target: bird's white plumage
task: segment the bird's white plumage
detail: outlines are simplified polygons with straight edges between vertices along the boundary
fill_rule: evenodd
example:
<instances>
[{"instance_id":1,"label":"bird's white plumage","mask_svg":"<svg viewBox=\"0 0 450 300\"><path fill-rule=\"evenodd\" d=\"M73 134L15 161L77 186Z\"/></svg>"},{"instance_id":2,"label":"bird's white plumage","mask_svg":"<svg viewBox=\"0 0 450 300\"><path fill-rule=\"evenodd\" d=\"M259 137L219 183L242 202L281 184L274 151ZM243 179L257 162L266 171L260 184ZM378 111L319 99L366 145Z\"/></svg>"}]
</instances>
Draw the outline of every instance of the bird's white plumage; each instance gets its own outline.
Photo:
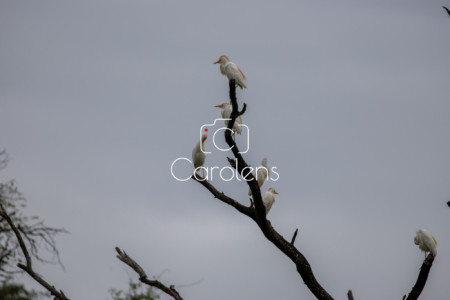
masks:
<instances>
[{"instance_id":1,"label":"bird's white plumage","mask_svg":"<svg viewBox=\"0 0 450 300\"><path fill-rule=\"evenodd\" d=\"M195 170L196 169L203 166L206 158L206 154L203 151L205 151L204 141L207 139L207 133L204 133L203 132L201 144L199 139L199 142L198 140L192 151L192 158L194 166Z\"/></svg>"},{"instance_id":2,"label":"bird's white plumage","mask_svg":"<svg viewBox=\"0 0 450 300\"><path fill-rule=\"evenodd\" d=\"M227 103L223 103L220 105L214 106L221 108L221 115L223 119L230 119L230 118L232 111L232 105L231 105ZM239 134L241 134L242 130L242 127L238 125L242 125L242 119L240 115L235 121L233 127L233 131ZM228 125L228 120L225 120L224 122L227 127Z\"/></svg>"},{"instance_id":3,"label":"bird's white plumage","mask_svg":"<svg viewBox=\"0 0 450 300\"><path fill-rule=\"evenodd\" d=\"M437 254L437 250L436 249L437 243L435 239L428 230L424 229L420 229L420 230L416 232L416 235L414 239L414 243L419 246L419 247L425 254L426 256L426 252L431 252L436 258Z\"/></svg>"},{"instance_id":4,"label":"bird's white plumage","mask_svg":"<svg viewBox=\"0 0 450 300\"><path fill-rule=\"evenodd\" d=\"M253 174L256 178L259 186L260 188L264 183L264 182L267 178L269 174L269 168L267 164L267 160L265 157L262 161L262 167L258 167ZM252 192L250 188L249 187L248 195L251 196L252 196Z\"/></svg>"},{"instance_id":5,"label":"bird's white plumage","mask_svg":"<svg viewBox=\"0 0 450 300\"><path fill-rule=\"evenodd\" d=\"M266 209L266 217L272 206L275 201L275 194L279 194L273 188L269 188L269 190L262 196L262 200L264 205Z\"/></svg>"},{"instance_id":6,"label":"bird's white plumage","mask_svg":"<svg viewBox=\"0 0 450 300\"><path fill-rule=\"evenodd\" d=\"M241 89L246 88L247 88L246 79L245 75L243 73L236 64L232 63L227 56L223 55L222 55L217 62L213 64L219 63L220 65L220 70L222 74L227 76L228 80L233 79L235 80L236 85L240 87Z\"/></svg>"}]
</instances>

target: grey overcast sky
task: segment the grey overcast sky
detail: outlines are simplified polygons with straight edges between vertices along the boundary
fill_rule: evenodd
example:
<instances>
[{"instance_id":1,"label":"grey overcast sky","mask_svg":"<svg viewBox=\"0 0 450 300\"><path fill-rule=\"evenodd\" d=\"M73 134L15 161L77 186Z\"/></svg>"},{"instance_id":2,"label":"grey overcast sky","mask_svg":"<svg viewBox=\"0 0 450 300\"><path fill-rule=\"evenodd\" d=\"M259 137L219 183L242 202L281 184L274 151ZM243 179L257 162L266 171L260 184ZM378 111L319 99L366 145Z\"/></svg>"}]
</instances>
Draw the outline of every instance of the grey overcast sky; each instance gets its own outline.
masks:
<instances>
[{"instance_id":1,"label":"grey overcast sky","mask_svg":"<svg viewBox=\"0 0 450 300\"><path fill-rule=\"evenodd\" d=\"M450 210L445 203L450 200L450 19L442 6L450 6L450 1L194 1L4 1L0 1L0 149L6 149L12 161L0 174L0 181L15 179L28 201L27 214L41 216L49 226L66 228L71 234L56 237L66 272L56 265L36 265L37 272L73 299L107 299L109 288L126 289L129 276L138 277L114 256L117 245L139 262L149 275L157 275L167 268L160 281L181 286L204 279L199 285L178 288L184 299L208 300L251 299L315 299L297 274L294 265L267 240L252 221L216 199L200 185L192 180L180 182L171 177L170 166L179 157L190 158L201 126L220 118L220 110L214 106L228 101L228 84L213 61L226 54L247 76L248 90L238 90L238 102L249 104L243 120L250 129L250 150L243 156L249 164L257 167L265 156L270 167L275 167L280 179L264 183L262 192L273 186L279 193L267 219L288 240L298 227L297 247L308 259L319 282L336 299L346 299L347 289L353 289L356 300L401 299L414 285L424 256L413 242L415 231L426 227L438 240L438 254L421 299L447 299L450 294ZM247 185L234 179L227 183L214 176L211 184L248 206ZM204 166L224 168L231 153L217 151L212 143L212 129L205 145L211 152ZM188 176L194 169L187 161L176 162L174 171L179 178ZM38 286L25 275L19 279L30 287ZM238 145L245 145L245 135L237 137ZM224 145L219 134L218 145Z\"/></svg>"}]
</instances>

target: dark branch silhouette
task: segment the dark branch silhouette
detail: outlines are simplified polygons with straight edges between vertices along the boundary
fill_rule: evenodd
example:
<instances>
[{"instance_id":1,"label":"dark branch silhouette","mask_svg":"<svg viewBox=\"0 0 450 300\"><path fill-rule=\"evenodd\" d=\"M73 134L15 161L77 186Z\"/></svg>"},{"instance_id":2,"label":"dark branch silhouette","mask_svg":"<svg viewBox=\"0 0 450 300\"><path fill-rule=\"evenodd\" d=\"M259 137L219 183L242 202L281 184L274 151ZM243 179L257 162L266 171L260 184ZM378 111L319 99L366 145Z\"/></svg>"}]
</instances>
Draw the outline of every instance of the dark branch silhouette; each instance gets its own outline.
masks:
<instances>
[{"instance_id":1,"label":"dark branch silhouette","mask_svg":"<svg viewBox=\"0 0 450 300\"><path fill-rule=\"evenodd\" d=\"M5 183L0 183L0 202L4 207L8 208L8 215L20 233L24 241L31 258L44 263L56 263L52 260L44 259L39 253L39 247L44 246L46 250L52 253L56 261L64 270L54 238L59 233L69 233L65 230L46 226L43 221L35 221L35 223L30 225L28 220L35 220L39 218L34 216L29 217L23 216L20 209L25 207L26 200L18 190L14 180L11 180ZM21 249L13 231L9 229L9 226L5 219L0 218L0 237L3 241L0 244L0 281L6 281L12 278L13 274L23 273L23 270L16 268ZM7 165L9 161L8 154L4 150L0 152L0 170L4 169Z\"/></svg>"},{"instance_id":2,"label":"dark branch silhouette","mask_svg":"<svg viewBox=\"0 0 450 300\"><path fill-rule=\"evenodd\" d=\"M297 238L298 229L296 229L294 233L293 237L291 241L292 246L295 242L296 236Z\"/></svg>"},{"instance_id":3,"label":"dark branch silhouette","mask_svg":"<svg viewBox=\"0 0 450 300\"><path fill-rule=\"evenodd\" d=\"M254 220L259 227L266 238L271 242L293 262L296 266L297 271L305 284L318 300L334 300L320 284L319 284L314 275L311 266L303 255L294 245L298 230L296 229L290 243L274 229L271 224L266 218L266 210L263 203L259 186L251 171L250 167L245 161L240 153L237 145L231 136L232 128L237 117L245 113L247 107L244 102L243 108L239 113L236 95L236 88L234 79L229 81L230 93L230 97L232 108L231 119L228 123L228 130L225 131L225 139L227 143L232 151L235 158L228 158L230 165L239 172L247 183L252 192L253 198L250 198L251 206L246 206L220 192L204 178L198 175L191 177L205 187L214 197L227 204L235 208L236 210ZM20 232L26 236L27 232L22 229L15 226L13 221L7 213L3 205L0 202L0 217L4 218L13 231L18 241L26 260L26 265L18 264L17 266L26 272L50 292L58 300L69 300L60 289L59 293L53 286L51 286L33 271L31 258ZM184 300L172 284L169 288L157 280L149 280L144 270L133 259L116 247L117 258L132 268L139 276L139 280L143 283L159 289L172 297L176 300ZM406 300L416 300L420 295L426 283L434 258L430 253L423 263L416 283ZM353 295L350 289L347 295L349 300L354 300ZM0 261L3 255L9 255L0 253ZM0 170L2 166L0 160Z\"/></svg>"},{"instance_id":4,"label":"dark branch silhouette","mask_svg":"<svg viewBox=\"0 0 450 300\"><path fill-rule=\"evenodd\" d=\"M23 253L26 259L26 265L20 264L20 262L17 266L26 272L35 280L45 288L53 295L55 296L55 299L62 300L69 300L60 289L59 293L53 286L51 286L38 275L34 271L32 268L32 263L31 258L27 249L20 233L18 229L14 224L1 203L0 204L0 216L4 218L14 232L17 238Z\"/></svg>"},{"instance_id":5,"label":"dark branch silhouette","mask_svg":"<svg viewBox=\"0 0 450 300\"><path fill-rule=\"evenodd\" d=\"M414 300L418 299L425 285L433 262L435 257L430 253L425 260L424 260L419 274L415 285L414 286L406 299L407 300Z\"/></svg>"},{"instance_id":6,"label":"dark branch silhouette","mask_svg":"<svg viewBox=\"0 0 450 300\"><path fill-rule=\"evenodd\" d=\"M235 159L228 158L230 165L245 179L253 194L253 201L250 197L251 206L249 207L242 205L237 201L216 190L214 186L208 182L205 178L196 178L192 176L193 179L198 182L211 192L214 197L229 205L234 207L238 211L254 220L260 228L266 238L295 263L297 270L304 282L317 299L324 300L331 300L333 299L317 281L307 260L303 255L294 245L298 230L296 230L290 243L283 238L272 226L270 222L266 218L265 208L263 204L259 186L248 165L243 158L236 143L232 138L231 134L234 123L237 117L245 113L247 106L244 102L244 108L239 113L236 95L236 89L234 80L229 80L230 96L230 102L233 108L228 125L229 130L225 130L225 139L232 151ZM431 263L428 258L429 264L424 264L419 275L419 278L408 299L416 299L422 290L426 282ZM347 295L349 300L353 300L353 295L350 289ZM416 293L418 293L416 298L409 298Z\"/></svg>"},{"instance_id":7,"label":"dark branch silhouette","mask_svg":"<svg viewBox=\"0 0 450 300\"><path fill-rule=\"evenodd\" d=\"M211 192L214 196L216 198L229 205L234 207L235 208L240 212L255 220L255 217L254 208L250 207L247 207L241 204L237 201L227 196L222 192L216 191L218 190L205 179L198 175L197 174L197 178L193 175L191 178L198 182Z\"/></svg>"},{"instance_id":8,"label":"dark branch silhouette","mask_svg":"<svg viewBox=\"0 0 450 300\"><path fill-rule=\"evenodd\" d=\"M272 227L270 222L266 218L266 211L263 204L259 186L248 165L243 158L239 151L238 147L231 137L231 130L237 117L245 112L244 108L240 113L239 111L236 96L235 81L231 79L229 83L230 91L230 98L233 109L230 117L231 119L228 123L228 130L225 130L225 139L233 153L235 160L229 159L230 165L237 170L246 181L252 191L253 197L254 209L241 205L236 201L219 192L209 183L206 180L202 181L196 180L210 191L218 199L236 208L237 210L253 219L257 224L267 239L272 243L295 263L298 272L307 286L317 299L324 300L331 300L333 299L317 281L307 260L292 244L287 241ZM238 161L237 165L234 161Z\"/></svg>"},{"instance_id":9,"label":"dark branch silhouette","mask_svg":"<svg viewBox=\"0 0 450 300\"><path fill-rule=\"evenodd\" d=\"M444 6L443 7L447 12L450 18L450 10Z\"/></svg>"},{"instance_id":10,"label":"dark branch silhouette","mask_svg":"<svg viewBox=\"0 0 450 300\"><path fill-rule=\"evenodd\" d=\"M130 257L126 253L121 251L117 246L116 250L118 254L117 258L132 268L139 276L139 280L143 283L153 287L155 287L161 290L167 294L171 296L176 300L184 300L175 289L173 284L169 288L157 280L149 280L146 274L142 268Z\"/></svg>"}]
</instances>

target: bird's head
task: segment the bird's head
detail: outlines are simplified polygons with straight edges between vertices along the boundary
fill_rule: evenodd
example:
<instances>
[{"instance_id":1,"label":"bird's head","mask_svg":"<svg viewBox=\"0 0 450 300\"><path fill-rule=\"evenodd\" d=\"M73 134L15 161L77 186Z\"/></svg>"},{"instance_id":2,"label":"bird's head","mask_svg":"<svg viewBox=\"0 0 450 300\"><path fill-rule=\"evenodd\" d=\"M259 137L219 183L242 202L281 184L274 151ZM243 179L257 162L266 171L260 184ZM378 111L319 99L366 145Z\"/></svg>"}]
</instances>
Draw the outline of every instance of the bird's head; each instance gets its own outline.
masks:
<instances>
[{"instance_id":1,"label":"bird's head","mask_svg":"<svg viewBox=\"0 0 450 300\"><path fill-rule=\"evenodd\" d=\"M223 103L219 105L214 106L222 109L224 109L230 104L226 103Z\"/></svg>"},{"instance_id":2,"label":"bird's head","mask_svg":"<svg viewBox=\"0 0 450 300\"><path fill-rule=\"evenodd\" d=\"M417 245L419 245L419 242L417 237L418 236L414 237L414 243Z\"/></svg>"},{"instance_id":3,"label":"bird's head","mask_svg":"<svg viewBox=\"0 0 450 300\"><path fill-rule=\"evenodd\" d=\"M267 165L267 160L268 159L264 158L261 163L263 164L261 165Z\"/></svg>"},{"instance_id":4,"label":"bird's head","mask_svg":"<svg viewBox=\"0 0 450 300\"><path fill-rule=\"evenodd\" d=\"M276 189L271 188L270 187L268 191L272 193L273 194L279 194L274 190Z\"/></svg>"},{"instance_id":5,"label":"bird's head","mask_svg":"<svg viewBox=\"0 0 450 300\"><path fill-rule=\"evenodd\" d=\"M219 64L224 64L230 61L228 57L224 55L223 55L219 58L220 59L213 64L221 63Z\"/></svg>"}]
</instances>

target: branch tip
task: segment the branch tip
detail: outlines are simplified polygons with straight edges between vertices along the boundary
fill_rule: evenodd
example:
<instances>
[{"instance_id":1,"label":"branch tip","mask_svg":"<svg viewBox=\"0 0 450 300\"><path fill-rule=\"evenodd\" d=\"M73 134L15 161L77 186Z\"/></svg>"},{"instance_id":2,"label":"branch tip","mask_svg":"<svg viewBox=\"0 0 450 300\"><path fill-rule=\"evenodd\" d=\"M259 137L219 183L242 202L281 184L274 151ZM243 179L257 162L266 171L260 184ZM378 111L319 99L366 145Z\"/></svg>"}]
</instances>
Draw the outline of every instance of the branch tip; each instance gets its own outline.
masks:
<instances>
[{"instance_id":1,"label":"branch tip","mask_svg":"<svg viewBox=\"0 0 450 300\"><path fill-rule=\"evenodd\" d=\"M291 241L291 245L293 245L297 236L298 231L298 227L295 231Z\"/></svg>"},{"instance_id":2,"label":"branch tip","mask_svg":"<svg viewBox=\"0 0 450 300\"><path fill-rule=\"evenodd\" d=\"M352 290L349 290L347 294L348 298L348 300L354 300L352 292Z\"/></svg>"}]
</instances>

